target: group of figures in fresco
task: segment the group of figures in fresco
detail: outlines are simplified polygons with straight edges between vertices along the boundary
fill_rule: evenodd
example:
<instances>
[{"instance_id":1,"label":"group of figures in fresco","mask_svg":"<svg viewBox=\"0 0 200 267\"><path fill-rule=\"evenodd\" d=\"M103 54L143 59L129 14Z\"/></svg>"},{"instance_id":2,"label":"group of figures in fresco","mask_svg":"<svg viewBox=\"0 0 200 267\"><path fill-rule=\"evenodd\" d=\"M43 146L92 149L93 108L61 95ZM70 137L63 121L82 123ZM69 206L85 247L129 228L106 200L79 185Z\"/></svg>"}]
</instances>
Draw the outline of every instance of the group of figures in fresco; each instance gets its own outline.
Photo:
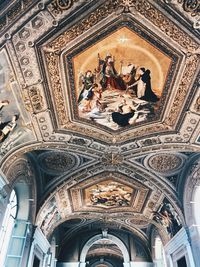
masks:
<instances>
[{"instance_id":1,"label":"group of figures in fresco","mask_svg":"<svg viewBox=\"0 0 200 267\"><path fill-rule=\"evenodd\" d=\"M4 107L10 104L9 100L3 100L1 101L0 102L0 143L4 142L5 140L15 128L17 126L18 114L13 114L12 118L8 121L4 122L3 120L2 122L2 114L1 114Z\"/></svg>"},{"instance_id":2,"label":"group of figures in fresco","mask_svg":"<svg viewBox=\"0 0 200 267\"><path fill-rule=\"evenodd\" d=\"M131 63L124 67L121 60L121 71L118 73L115 67L115 58L109 54L102 60L98 54L98 66L93 70L87 70L84 75L80 75L78 102L79 116L89 119L94 120L99 123L114 129L130 125L140 121L144 121L153 116L155 111L154 108L155 104L159 99L157 95L153 91L151 87L151 79L150 70L143 67L132 64Z\"/></svg>"},{"instance_id":3,"label":"group of figures in fresco","mask_svg":"<svg viewBox=\"0 0 200 267\"><path fill-rule=\"evenodd\" d=\"M90 199L91 203L93 206L106 207L118 207L129 206L130 204L132 193L132 189L130 188L125 188L122 184L115 182L106 182L103 184L97 184L94 188L90 190Z\"/></svg>"},{"instance_id":4,"label":"group of figures in fresco","mask_svg":"<svg viewBox=\"0 0 200 267\"><path fill-rule=\"evenodd\" d=\"M158 212L154 212L153 216L153 220L157 221L156 222L161 224L166 230L169 236L172 237L180 230L182 226L178 215L177 213L170 203L166 202L164 202Z\"/></svg>"}]
</instances>

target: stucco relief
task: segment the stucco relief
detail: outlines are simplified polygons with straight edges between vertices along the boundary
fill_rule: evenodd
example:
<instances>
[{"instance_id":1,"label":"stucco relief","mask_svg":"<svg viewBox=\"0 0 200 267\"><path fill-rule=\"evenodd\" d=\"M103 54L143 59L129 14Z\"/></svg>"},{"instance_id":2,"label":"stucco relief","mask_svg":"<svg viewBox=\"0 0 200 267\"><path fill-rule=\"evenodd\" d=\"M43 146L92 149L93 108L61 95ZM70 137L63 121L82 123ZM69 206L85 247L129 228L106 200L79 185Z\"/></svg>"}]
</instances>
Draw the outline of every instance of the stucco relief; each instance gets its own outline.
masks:
<instances>
[{"instance_id":1,"label":"stucco relief","mask_svg":"<svg viewBox=\"0 0 200 267\"><path fill-rule=\"evenodd\" d=\"M164 175L171 175L177 173L183 166L186 159L184 156L184 155L176 153L159 153L157 154L148 156L144 161L145 166L148 167L154 171L155 171Z\"/></svg>"},{"instance_id":2,"label":"stucco relief","mask_svg":"<svg viewBox=\"0 0 200 267\"><path fill-rule=\"evenodd\" d=\"M39 163L41 168L46 172L50 173L54 173L58 175L71 169L78 166L80 162L80 159L74 155L69 153L58 151L54 152L50 151L48 152L42 153L38 158Z\"/></svg>"}]
</instances>

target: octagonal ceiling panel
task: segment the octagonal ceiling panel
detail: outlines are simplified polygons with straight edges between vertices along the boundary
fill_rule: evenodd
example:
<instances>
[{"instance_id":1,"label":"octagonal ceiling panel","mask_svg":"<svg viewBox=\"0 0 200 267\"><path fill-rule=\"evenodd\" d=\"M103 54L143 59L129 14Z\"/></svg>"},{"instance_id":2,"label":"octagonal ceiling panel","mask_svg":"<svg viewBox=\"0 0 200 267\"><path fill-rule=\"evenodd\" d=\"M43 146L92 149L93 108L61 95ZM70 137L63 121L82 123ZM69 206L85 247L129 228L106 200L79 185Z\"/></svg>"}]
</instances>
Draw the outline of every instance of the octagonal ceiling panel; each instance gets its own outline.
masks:
<instances>
[{"instance_id":1,"label":"octagonal ceiling panel","mask_svg":"<svg viewBox=\"0 0 200 267\"><path fill-rule=\"evenodd\" d=\"M136 126L142 126L160 120L163 113L166 102L167 95L171 87L170 81L173 79L173 72L177 63L178 57L176 53L152 38L150 34L142 30L139 26L135 26L131 21L127 22L123 21L114 24L105 30L97 32L83 41L75 43L75 46L65 49L64 58L65 72L64 76L66 87L66 98L69 98L70 112L70 118L74 123L79 122L90 127L99 129L112 134L129 131Z\"/></svg>"},{"instance_id":2,"label":"octagonal ceiling panel","mask_svg":"<svg viewBox=\"0 0 200 267\"><path fill-rule=\"evenodd\" d=\"M149 188L135 181L134 182L123 176L116 173L104 173L103 175L99 175L80 183L76 186L70 190L73 206L75 212L82 211L96 211L103 212L111 210L112 211L125 211L141 212L145 206L145 204L147 197L150 192Z\"/></svg>"},{"instance_id":3,"label":"octagonal ceiling panel","mask_svg":"<svg viewBox=\"0 0 200 267\"><path fill-rule=\"evenodd\" d=\"M73 76L74 82L71 86L75 96L75 103L73 103L73 110L75 110L75 119L85 119L89 123L96 123L113 130L119 130L125 126L134 125L139 122L146 122L155 118L156 111L160 108L161 98L172 61L170 57L165 54L159 49L137 34L127 27L122 27L93 44L88 46L83 52L79 52L84 48L81 47L73 53L72 61L70 61L71 55L68 56L69 68L73 66Z\"/></svg>"},{"instance_id":4,"label":"octagonal ceiling panel","mask_svg":"<svg viewBox=\"0 0 200 267\"><path fill-rule=\"evenodd\" d=\"M89 187L84 190L84 201L86 206L99 207L106 208L119 207L124 206L122 207L130 206L133 196L135 197L136 195L136 190L130 187L115 181L109 180L107 180L96 184Z\"/></svg>"}]
</instances>

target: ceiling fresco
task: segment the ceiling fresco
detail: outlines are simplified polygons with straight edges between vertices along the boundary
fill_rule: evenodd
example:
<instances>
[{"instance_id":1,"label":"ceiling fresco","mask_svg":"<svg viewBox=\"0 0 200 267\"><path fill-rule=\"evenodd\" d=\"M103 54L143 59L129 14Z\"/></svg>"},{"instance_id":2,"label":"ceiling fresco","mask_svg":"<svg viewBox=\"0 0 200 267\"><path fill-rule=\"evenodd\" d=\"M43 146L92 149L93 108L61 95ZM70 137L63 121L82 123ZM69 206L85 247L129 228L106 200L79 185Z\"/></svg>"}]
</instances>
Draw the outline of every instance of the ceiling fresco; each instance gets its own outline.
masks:
<instances>
[{"instance_id":1,"label":"ceiling fresco","mask_svg":"<svg viewBox=\"0 0 200 267\"><path fill-rule=\"evenodd\" d=\"M135 194L133 192L133 188L132 188L111 180L106 180L106 181L99 183L96 184L84 190L84 201L87 206L95 206L105 208L113 207L117 207L124 206L122 207L130 206L131 202L131 200Z\"/></svg>"},{"instance_id":2,"label":"ceiling fresco","mask_svg":"<svg viewBox=\"0 0 200 267\"><path fill-rule=\"evenodd\" d=\"M80 53L72 58L72 63L74 71L74 82L75 86L76 106L79 117L98 123L113 130L117 130L124 126L133 125L138 122L146 121L155 117L155 113L157 113L160 105L160 101L170 70L172 59L163 53L153 45L127 27L120 27L115 32L110 34L102 40L94 44L90 41L88 49L82 52L76 51L72 54ZM82 47L78 50L82 51Z\"/></svg>"}]
</instances>

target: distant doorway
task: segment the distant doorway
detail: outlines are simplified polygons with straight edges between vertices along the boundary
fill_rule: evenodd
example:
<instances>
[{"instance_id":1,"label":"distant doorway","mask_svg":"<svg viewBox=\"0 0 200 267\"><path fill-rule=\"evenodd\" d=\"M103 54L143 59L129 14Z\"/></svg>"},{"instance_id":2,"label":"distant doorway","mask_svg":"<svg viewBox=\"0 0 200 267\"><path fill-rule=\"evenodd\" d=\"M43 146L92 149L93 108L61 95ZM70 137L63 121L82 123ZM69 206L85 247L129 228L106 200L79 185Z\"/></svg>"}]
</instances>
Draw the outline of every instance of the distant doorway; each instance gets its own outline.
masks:
<instances>
[{"instance_id":1,"label":"distant doorway","mask_svg":"<svg viewBox=\"0 0 200 267\"><path fill-rule=\"evenodd\" d=\"M177 262L178 267L187 267L187 265L185 257L181 257L183 258L180 258Z\"/></svg>"},{"instance_id":2,"label":"distant doorway","mask_svg":"<svg viewBox=\"0 0 200 267\"><path fill-rule=\"evenodd\" d=\"M40 260L35 256L34 258L33 267L39 267L40 265Z\"/></svg>"}]
</instances>

